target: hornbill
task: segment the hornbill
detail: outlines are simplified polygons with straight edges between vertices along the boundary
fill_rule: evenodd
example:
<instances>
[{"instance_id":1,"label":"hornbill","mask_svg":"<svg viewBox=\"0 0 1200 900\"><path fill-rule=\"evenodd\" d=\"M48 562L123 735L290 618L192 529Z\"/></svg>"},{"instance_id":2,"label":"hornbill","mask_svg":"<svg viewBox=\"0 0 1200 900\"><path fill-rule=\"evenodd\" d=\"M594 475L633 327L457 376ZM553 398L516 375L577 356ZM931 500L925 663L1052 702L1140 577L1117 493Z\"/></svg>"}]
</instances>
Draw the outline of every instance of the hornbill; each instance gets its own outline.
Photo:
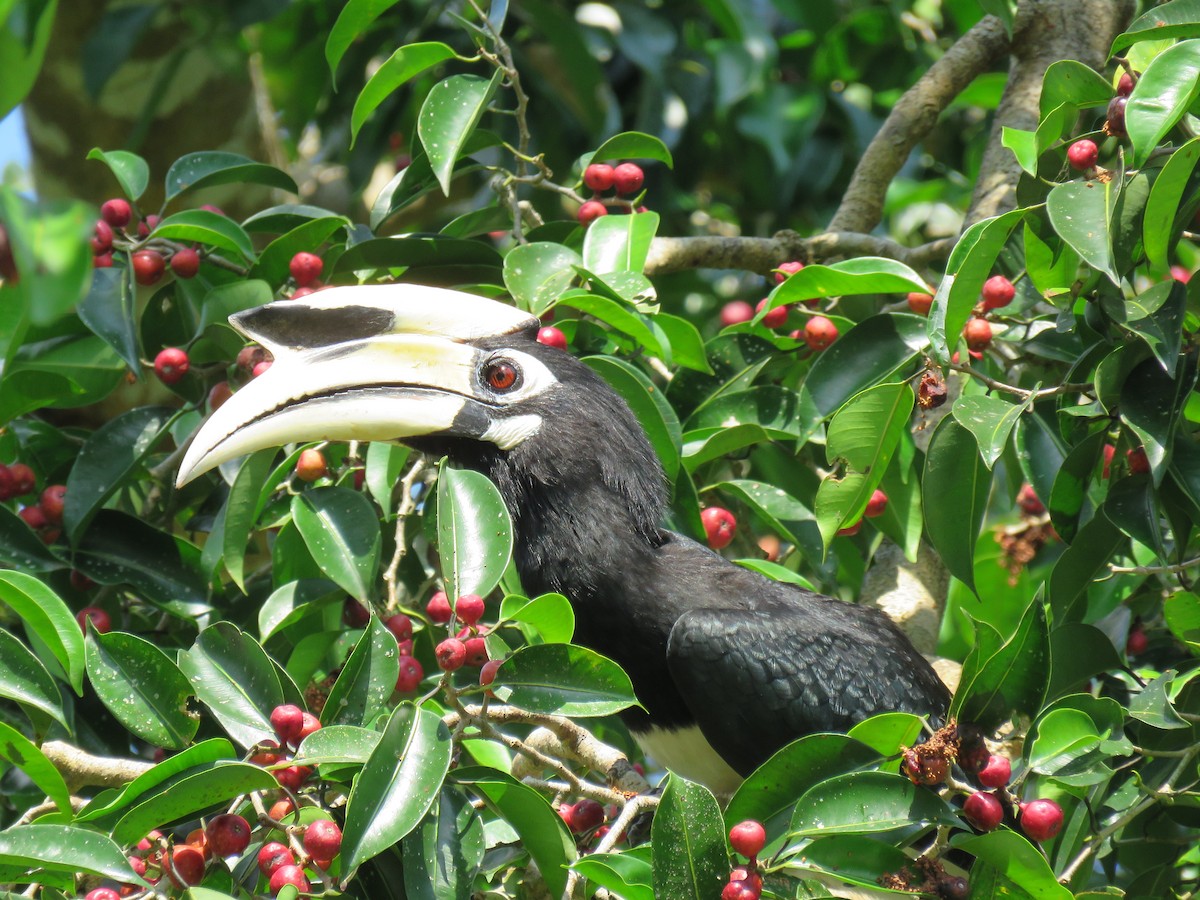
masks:
<instances>
[{"instance_id":1,"label":"hornbill","mask_svg":"<svg viewBox=\"0 0 1200 900\"><path fill-rule=\"evenodd\" d=\"M627 671L643 708L623 712L624 721L647 753L663 765L724 795L781 746L808 733L845 730L870 715L890 710L944 716L950 695L930 666L885 614L772 580L736 565L691 539L660 527L668 494L663 473L648 439L628 406L596 373L568 353L536 342L537 318L499 302L450 290L410 285L372 285L330 288L298 300L278 301L231 316L233 327L273 352L275 363L216 410L196 435L180 467L179 485L232 458L287 442L319 440L399 441L486 473L500 490L515 525L515 564L530 596L551 591L567 595L576 611L576 641L614 659Z\"/></svg>"}]
</instances>

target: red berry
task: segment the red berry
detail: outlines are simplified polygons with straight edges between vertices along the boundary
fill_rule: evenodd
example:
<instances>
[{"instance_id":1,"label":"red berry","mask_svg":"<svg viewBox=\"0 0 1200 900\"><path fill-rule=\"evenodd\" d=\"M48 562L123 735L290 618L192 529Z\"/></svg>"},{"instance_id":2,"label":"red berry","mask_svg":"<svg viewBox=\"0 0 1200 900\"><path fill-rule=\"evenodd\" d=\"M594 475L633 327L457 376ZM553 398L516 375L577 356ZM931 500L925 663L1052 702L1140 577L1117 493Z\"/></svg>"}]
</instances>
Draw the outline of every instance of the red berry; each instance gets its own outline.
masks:
<instances>
[{"instance_id":1,"label":"red berry","mask_svg":"<svg viewBox=\"0 0 1200 900\"><path fill-rule=\"evenodd\" d=\"M735 866L730 873L730 881L743 881L753 890L761 892L762 888L762 879L756 869L748 866Z\"/></svg>"},{"instance_id":2,"label":"red berry","mask_svg":"<svg viewBox=\"0 0 1200 900\"><path fill-rule=\"evenodd\" d=\"M1126 114L1127 96L1114 96L1107 107L1107 117L1105 127L1108 134L1118 137L1127 137L1126 120Z\"/></svg>"},{"instance_id":3,"label":"red berry","mask_svg":"<svg viewBox=\"0 0 1200 900\"><path fill-rule=\"evenodd\" d=\"M1135 84L1135 78L1128 72L1123 72L1117 84L1115 92L1117 96L1124 97L1128 97L1134 88Z\"/></svg>"},{"instance_id":4,"label":"red berry","mask_svg":"<svg viewBox=\"0 0 1200 900\"><path fill-rule=\"evenodd\" d=\"M1011 777L1011 764L1009 760L1002 756L991 754L987 762L976 774L979 783L986 787L993 788L999 788L1007 785Z\"/></svg>"},{"instance_id":5,"label":"red berry","mask_svg":"<svg viewBox=\"0 0 1200 900\"><path fill-rule=\"evenodd\" d=\"M784 325L787 319L788 314L787 305L781 305L773 308L764 314L760 322L768 328L774 329ZM761 312L765 307L768 302L768 298L761 299L756 307L756 312Z\"/></svg>"},{"instance_id":6,"label":"red berry","mask_svg":"<svg viewBox=\"0 0 1200 900\"><path fill-rule=\"evenodd\" d=\"M328 470L325 458L321 451L314 448L309 448L302 451L297 460L295 471L298 478L305 482L313 482L325 476Z\"/></svg>"},{"instance_id":7,"label":"red berry","mask_svg":"<svg viewBox=\"0 0 1200 900\"><path fill-rule=\"evenodd\" d=\"M347 597L343 604L342 621L351 628L364 628L369 621L371 613L363 604L351 597Z\"/></svg>"},{"instance_id":8,"label":"red berry","mask_svg":"<svg viewBox=\"0 0 1200 900\"><path fill-rule=\"evenodd\" d=\"M479 682L482 687L493 683L495 679L497 670L504 660L493 659L485 662L481 668L480 673Z\"/></svg>"},{"instance_id":9,"label":"red berry","mask_svg":"<svg viewBox=\"0 0 1200 900\"><path fill-rule=\"evenodd\" d=\"M1140 446L1127 451L1127 458L1131 474L1144 474L1150 472L1150 464L1144 448Z\"/></svg>"},{"instance_id":10,"label":"red berry","mask_svg":"<svg viewBox=\"0 0 1200 900\"><path fill-rule=\"evenodd\" d=\"M104 254L112 249L114 233L111 225L102 219L99 219L95 225L94 236L91 240L91 245L94 255Z\"/></svg>"},{"instance_id":11,"label":"red berry","mask_svg":"<svg viewBox=\"0 0 1200 900\"><path fill-rule=\"evenodd\" d=\"M1139 622L1135 622L1129 631L1125 648L1127 656L1140 656L1146 651L1149 641L1143 626Z\"/></svg>"},{"instance_id":12,"label":"red berry","mask_svg":"<svg viewBox=\"0 0 1200 900\"><path fill-rule=\"evenodd\" d=\"M51 485L44 489L40 498L40 505L48 524L62 525L66 489L66 485Z\"/></svg>"},{"instance_id":13,"label":"red berry","mask_svg":"<svg viewBox=\"0 0 1200 900\"><path fill-rule=\"evenodd\" d=\"M333 859L340 851L342 840L342 832L336 823L328 819L320 819L309 823L305 831L303 839L303 846L308 853L315 858L324 859Z\"/></svg>"},{"instance_id":14,"label":"red berry","mask_svg":"<svg viewBox=\"0 0 1200 900\"><path fill-rule=\"evenodd\" d=\"M279 869L286 866L294 866L296 860L291 850L284 844L273 840L263 845L257 856L259 870L269 878Z\"/></svg>"},{"instance_id":15,"label":"red berry","mask_svg":"<svg viewBox=\"0 0 1200 900\"><path fill-rule=\"evenodd\" d=\"M98 887L88 892L85 896L85 900L120 900L120 894L116 891L107 887ZM144 862L139 860L142 864L144 868Z\"/></svg>"},{"instance_id":16,"label":"red berry","mask_svg":"<svg viewBox=\"0 0 1200 900\"><path fill-rule=\"evenodd\" d=\"M396 687L398 692L408 693L415 691L424 677L424 671L420 662L410 655L401 655L399 662L399 672Z\"/></svg>"},{"instance_id":17,"label":"red berry","mask_svg":"<svg viewBox=\"0 0 1200 900\"><path fill-rule=\"evenodd\" d=\"M984 319L976 317L970 319L966 324L963 331L969 350L974 351L981 351L989 345L992 339L992 329L990 323Z\"/></svg>"},{"instance_id":18,"label":"red berry","mask_svg":"<svg viewBox=\"0 0 1200 900\"><path fill-rule=\"evenodd\" d=\"M439 643L435 648L435 657L440 668L448 672L454 671L465 665L467 653L465 644L457 638L449 638Z\"/></svg>"},{"instance_id":19,"label":"red berry","mask_svg":"<svg viewBox=\"0 0 1200 900\"><path fill-rule=\"evenodd\" d=\"M322 723L316 716L306 711L302 715L302 725L298 737L297 743L301 742L307 737L316 731L322 729Z\"/></svg>"},{"instance_id":20,"label":"red berry","mask_svg":"<svg viewBox=\"0 0 1200 900\"><path fill-rule=\"evenodd\" d=\"M778 284L783 283L790 276L800 271L804 268L804 263L797 261L791 261L780 264L773 273L774 282Z\"/></svg>"},{"instance_id":21,"label":"red berry","mask_svg":"<svg viewBox=\"0 0 1200 900\"><path fill-rule=\"evenodd\" d=\"M720 324L725 327L749 321L754 317L755 311L746 301L737 300L725 304L720 311Z\"/></svg>"},{"instance_id":22,"label":"red berry","mask_svg":"<svg viewBox=\"0 0 1200 900\"><path fill-rule=\"evenodd\" d=\"M161 220L160 216L152 214L145 217L143 221L138 224L137 228L138 238L147 238L153 230L157 228Z\"/></svg>"},{"instance_id":23,"label":"red berry","mask_svg":"<svg viewBox=\"0 0 1200 900\"><path fill-rule=\"evenodd\" d=\"M753 820L746 820L732 827L729 833L730 843L734 851L748 858L754 858L761 852L766 842L766 835L764 827L760 822Z\"/></svg>"},{"instance_id":24,"label":"red berry","mask_svg":"<svg viewBox=\"0 0 1200 900\"><path fill-rule=\"evenodd\" d=\"M804 339L810 349L814 351L819 351L825 349L838 339L839 333L835 323L823 316L813 316L807 322L804 329Z\"/></svg>"},{"instance_id":25,"label":"red berry","mask_svg":"<svg viewBox=\"0 0 1200 900\"><path fill-rule=\"evenodd\" d=\"M730 544L736 532L736 518L726 509L719 507L708 507L701 511L701 520L705 530L707 543L713 550L720 550Z\"/></svg>"},{"instance_id":26,"label":"red berry","mask_svg":"<svg viewBox=\"0 0 1200 900\"><path fill-rule=\"evenodd\" d=\"M209 821L204 833L211 852L217 856L224 857L242 853L249 845L251 837L251 827L245 818L236 814L221 814Z\"/></svg>"},{"instance_id":27,"label":"red berry","mask_svg":"<svg viewBox=\"0 0 1200 900\"><path fill-rule=\"evenodd\" d=\"M907 295L907 303L911 311L917 314L927 316L932 305L934 299L933 295L917 292L912 292Z\"/></svg>"},{"instance_id":28,"label":"red berry","mask_svg":"<svg viewBox=\"0 0 1200 900\"><path fill-rule=\"evenodd\" d=\"M1071 144L1067 151L1067 158L1071 167L1079 171L1085 171L1094 167L1098 159L1098 148L1094 141L1083 139Z\"/></svg>"},{"instance_id":29,"label":"red berry","mask_svg":"<svg viewBox=\"0 0 1200 900\"><path fill-rule=\"evenodd\" d=\"M297 765L293 765L273 771L276 779L281 786L293 791L299 790L311 775L313 770L309 767Z\"/></svg>"},{"instance_id":30,"label":"red berry","mask_svg":"<svg viewBox=\"0 0 1200 900\"><path fill-rule=\"evenodd\" d=\"M474 667L482 667L489 659L486 643L483 637L476 636L469 638L464 641L464 645L466 654L465 660L465 664Z\"/></svg>"},{"instance_id":31,"label":"red berry","mask_svg":"<svg viewBox=\"0 0 1200 900\"><path fill-rule=\"evenodd\" d=\"M44 511L38 506L25 506L17 514L32 530L39 531L47 526L47 522Z\"/></svg>"},{"instance_id":32,"label":"red berry","mask_svg":"<svg viewBox=\"0 0 1200 900\"><path fill-rule=\"evenodd\" d=\"M270 715L270 722L281 742L288 744L297 744L304 724L304 711L294 704L283 704L274 708Z\"/></svg>"},{"instance_id":33,"label":"red berry","mask_svg":"<svg viewBox=\"0 0 1200 900\"><path fill-rule=\"evenodd\" d=\"M172 270L177 277L185 279L190 279L198 273L200 265L200 257L196 250L189 248L184 248L175 252L170 259L170 265Z\"/></svg>"},{"instance_id":34,"label":"red berry","mask_svg":"<svg viewBox=\"0 0 1200 900\"><path fill-rule=\"evenodd\" d=\"M438 591L431 597L426 606L426 613L433 622L437 624L444 624L448 622L452 616L453 612L449 604L447 595L442 591Z\"/></svg>"},{"instance_id":35,"label":"red berry","mask_svg":"<svg viewBox=\"0 0 1200 900\"><path fill-rule=\"evenodd\" d=\"M294 885L302 894L310 891L311 886L304 873L304 869L296 865L283 865L275 870L269 880L269 889L272 894L278 894L285 885Z\"/></svg>"},{"instance_id":36,"label":"red berry","mask_svg":"<svg viewBox=\"0 0 1200 900\"><path fill-rule=\"evenodd\" d=\"M393 635L396 639L398 643L407 640L411 640L413 633L413 624L411 619L405 614L395 614L384 620L384 625Z\"/></svg>"},{"instance_id":37,"label":"red berry","mask_svg":"<svg viewBox=\"0 0 1200 900\"><path fill-rule=\"evenodd\" d=\"M111 618L105 610L94 606L89 606L82 609L76 616L76 620L85 634L88 620L90 620L93 628L99 633L104 634L111 631Z\"/></svg>"},{"instance_id":38,"label":"red berry","mask_svg":"<svg viewBox=\"0 0 1200 900\"><path fill-rule=\"evenodd\" d=\"M1045 506L1037 495L1032 485L1025 483L1020 489L1017 496L1017 504L1026 515L1034 516L1038 516L1045 513Z\"/></svg>"},{"instance_id":39,"label":"red berry","mask_svg":"<svg viewBox=\"0 0 1200 900\"><path fill-rule=\"evenodd\" d=\"M82 572L78 570L72 570L70 577L70 584L75 590L82 591L87 591L96 586L95 582Z\"/></svg>"},{"instance_id":40,"label":"red berry","mask_svg":"<svg viewBox=\"0 0 1200 900\"><path fill-rule=\"evenodd\" d=\"M215 384L210 390L208 397L208 402L210 410L214 411L224 404L232 395L232 389L227 381L222 381Z\"/></svg>"},{"instance_id":41,"label":"red berry","mask_svg":"<svg viewBox=\"0 0 1200 900\"><path fill-rule=\"evenodd\" d=\"M103 202L100 212L102 220L114 228L122 228L131 222L132 210L128 201L123 198L114 198Z\"/></svg>"},{"instance_id":42,"label":"red berry","mask_svg":"<svg viewBox=\"0 0 1200 900\"><path fill-rule=\"evenodd\" d=\"M236 364L240 370L248 374L253 372L255 366L259 363L270 357L268 353L263 347L253 344L244 347L240 350L236 359Z\"/></svg>"},{"instance_id":43,"label":"red berry","mask_svg":"<svg viewBox=\"0 0 1200 900\"><path fill-rule=\"evenodd\" d=\"M1063 811L1057 802L1046 799L1036 799L1022 805L1019 818L1019 824L1027 836L1036 843L1050 840L1058 834L1063 824Z\"/></svg>"},{"instance_id":44,"label":"red berry","mask_svg":"<svg viewBox=\"0 0 1200 900\"><path fill-rule=\"evenodd\" d=\"M965 816L971 824L981 831L991 831L999 825L1003 818L1003 808L998 798L991 793L980 791L970 795L965 802L963 809Z\"/></svg>"},{"instance_id":45,"label":"red berry","mask_svg":"<svg viewBox=\"0 0 1200 900\"><path fill-rule=\"evenodd\" d=\"M982 299L985 309L990 310L1004 307L1010 304L1015 296L1015 287L1009 279L1002 275L994 275L985 281L981 293Z\"/></svg>"},{"instance_id":46,"label":"red berry","mask_svg":"<svg viewBox=\"0 0 1200 900\"><path fill-rule=\"evenodd\" d=\"M1103 463L1102 478L1107 480L1110 476L1110 469L1111 463L1116 451L1115 445L1110 444L1105 444L1103 451Z\"/></svg>"},{"instance_id":47,"label":"red berry","mask_svg":"<svg viewBox=\"0 0 1200 900\"><path fill-rule=\"evenodd\" d=\"M587 166L583 174L583 182L590 189L597 192L606 191L613 187L615 177L613 167L606 164L594 164Z\"/></svg>"},{"instance_id":48,"label":"red berry","mask_svg":"<svg viewBox=\"0 0 1200 900\"><path fill-rule=\"evenodd\" d=\"M323 270L323 262L320 257L312 253L302 251L295 254L289 264L289 272L299 287L311 286L320 276Z\"/></svg>"},{"instance_id":49,"label":"red berry","mask_svg":"<svg viewBox=\"0 0 1200 900\"><path fill-rule=\"evenodd\" d=\"M759 900L761 893L753 887L752 883L741 879L732 879L722 888L721 900Z\"/></svg>"},{"instance_id":50,"label":"red berry","mask_svg":"<svg viewBox=\"0 0 1200 900\"><path fill-rule=\"evenodd\" d=\"M619 195L631 195L636 193L642 188L644 181L644 172L638 165L631 163L623 163L614 168L614 185Z\"/></svg>"},{"instance_id":51,"label":"red berry","mask_svg":"<svg viewBox=\"0 0 1200 900\"><path fill-rule=\"evenodd\" d=\"M277 821L282 821L296 811L296 806L290 797L284 797L274 803L268 811L268 817Z\"/></svg>"},{"instance_id":52,"label":"red berry","mask_svg":"<svg viewBox=\"0 0 1200 900\"><path fill-rule=\"evenodd\" d=\"M270 766L279 762L283 757L278 751L279 746L275 741L269 740L264 740L258 745L260 749L257 752L250 756L248 761L253 764L264 767Z\"/></svg>"},{"instance_id":53,"label":"red berry","mask_svg":"<svg viewBox=\"0 0 1200 900\"><path fill-rule=\"evenodd\" d=\"M537 333L537 341L542 344L562 350L567 350L567 340L564 333L556 327L552 326L546 326L539 329Z\"/></svg>"},{"instance_id":54,"label":"red berry","mask_svg":"<svg viewBox=\"0 0 1200 900\"><path fill-rule=\"evenodd\" d=\"M581 225L586 226L596 219L607 214L607 209L603 203L593 200L589 200L582 205L577 214L577 219Z\"/></svg>"},{"instance_id":55,"label":"red berry","mask_svg":"<svg viewBox=\"0 0 1200 900\"><path fill-rule=\"evenodd\" d=\"M256 378L265 373L270 367L271 367L273 360L264 360L259 362L253 367L252 376Z\"/></svg>"},{"instance_id":56,"label":"red berry","mask_svg":"<svg viewBox=\"0 0 1200 900\"><path fill-rule=\"evenodd\" d=\"M863 519L860 518L855 522L838 530L835 536L845 536L847 537L857 535L861 529Z\"/></svg>"},{"instance_id":57,"label":"red berry","mask_svg":"<svg viewBox=\"0 0 1200 900\"><path fill-rule=\"evenodd\" d=\"M460 621L467 625L473 625L481 619L485 611L485 605L483 599L477 594L467 594L459 597L455 604L455 613Z\"/></svg>"},{"instance_id":58,"label":"red berry","mask_svg":"<svg viewBox=\"0 0 1200 900\"><path fill-rule=\"evenodd\" d=\"M171 866L167 872L168 877L174 886L181 887L199 884L203 879L205 864L205 856L201 850L189 844L175 845L171 853Z\"/></svg>"},{"instance_id":59,"label":"red berry","mask_svg":"<svg viewBox=\"0 0 1200 900\"><path fill-rule=\"evenodd\" d=\"M1169 269L1170 277L1174 280L1183 284L1187 284L1190 280L1192 276L1192 272L1184 267L1179 265L1172 265Z\"/></svg>"},{"instance_id":60,"label":"red berry","mask_svg":"<svg viewBox=\"0 0 1200 900\"><path fill-rule=\"evenodd\" d=\"M139 285L149 286L159 282L165 271L166 264L162 255L152 250L141 250L134 253L132 257L132 266L135 279Z\"/></svg>"},{"instance_id":61,"label":"red berry","mask_svg":"<svg viewBox=\"0 0 1200 900\"><path fill-rule=\"evenodd\" d=\"M575 803L570 809L570 817L567 824L574 833L581 833L589 831L603 823L604 819L604 809L600 803L590 798L584 798Z\"/></svg>"},{"instance_id":62,"label":"red berry","mask_svg":"<svg viewBox=\"0 0 1200 900\"><path fill-rule=\"evenodd\" d=\"M98 254L93 257L93 268L109 268L113 266L113 256L111 252Z\"/></svg>"},{"instance_id":63,"label":"red berry","mask_svg":"<svg viewBox=\"0 0 1200 900\"><path fill-rule=\"evenodd\" d=\"M160 351L155 358L154 367L157 377L165 384L171 385L180 381L188 373L190 366L190 361L187 353L182 348L168 347Z\"/></svg>"},{"instance_id":64,"label":"red berry","mask_svg":"<svg viewBox=\"0 0 1200 900\"><path fill-rule=\"evenodd\" d=\"M21 496L32 492L35 487L35 477L32 469L24 463L16 462L8 467L14 483L14 496Z\"/></svg>"},{"instance_id":65,"label":"red berry","mask_svg":"<svg viewBox=\"0 0 1200 900\"><path fill-rule=\"evenodd\" d=\"M876 489L869 500L863 515L867 518L873 518L882 515L886 509L888 502L888 498L885 492L879 489Z\"/></svg>"}]
</instances>

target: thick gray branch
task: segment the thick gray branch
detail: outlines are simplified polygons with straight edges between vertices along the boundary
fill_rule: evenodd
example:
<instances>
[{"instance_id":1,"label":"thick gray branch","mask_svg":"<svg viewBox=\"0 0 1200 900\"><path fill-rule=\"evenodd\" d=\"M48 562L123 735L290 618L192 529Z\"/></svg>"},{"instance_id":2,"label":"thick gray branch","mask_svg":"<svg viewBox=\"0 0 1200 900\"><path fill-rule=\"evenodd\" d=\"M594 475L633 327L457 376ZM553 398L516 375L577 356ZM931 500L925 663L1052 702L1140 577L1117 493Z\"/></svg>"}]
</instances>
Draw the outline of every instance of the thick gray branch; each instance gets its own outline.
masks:
<instances>
[{"instance_id":1,"label":"thick gray branch","mask_svg":"<svg viewBox=\"0 0 1200 900\"><path fill-rule=\"evenodd\" d=\"M72 792L85 786L120 788L152 768L152 764L141 760L96 756L62 741L49 741L40 747L49 761L60 771Z\"/></svg>"}]
</instances>

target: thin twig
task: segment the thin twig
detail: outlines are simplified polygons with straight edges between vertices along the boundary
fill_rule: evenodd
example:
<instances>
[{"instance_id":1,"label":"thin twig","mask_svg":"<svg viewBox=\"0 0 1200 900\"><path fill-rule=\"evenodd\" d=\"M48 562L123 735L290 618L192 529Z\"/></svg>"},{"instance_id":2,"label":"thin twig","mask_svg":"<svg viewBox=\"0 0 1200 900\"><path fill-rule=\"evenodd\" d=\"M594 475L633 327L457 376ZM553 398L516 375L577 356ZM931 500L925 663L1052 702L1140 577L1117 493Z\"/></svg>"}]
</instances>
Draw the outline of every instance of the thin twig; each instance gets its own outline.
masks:
<instances>
[{"instance_id":1,"label":"thin twig","mask_svg":"<svg viewBox=\"0 0 1200 900\"><path fill-rule=\"evenodd\" d=\"M1001 382L971 367L956 363L949 363L945 366L954 371L970 375L984 384L991 390L1009 393L1026 401L1031 400L1035 401L1056 395L1074 393L1089 393L1094 390L1094 385L1087 383L1067 383L1051 388L1032 390L1018 387Z\"/></svg>"},{"instance_id":2,"label":"thin twig","mask_svg":"<svg viewBox=\"0 0 1200 900\"><path fill-rule=\"evenodd\" d=\"M1135 566L1129 567L1110 565L1110 571L1116 574L1151 575L1158 574L1176 574L1200 565L1200 556L1177 564L1154 566Z\"/></svg>"},{"instance_id":3,"label":"thin twig","mask_svg":"<svg viewBox=\"0 0 1200 900\"><path fill-rule=\"evenodd\" d=\"M416 510L416 500L413 495L413 486L428 465L424 458L420 456L405 475L400 484L402 498L397 511L397 520L395 536L395 546L392 558L383 576L387 591L387 610L395 610L398 605L397 574L401 561L407 552L406 541L406 527L407 519Z\"/></svg>"}]
</instances>

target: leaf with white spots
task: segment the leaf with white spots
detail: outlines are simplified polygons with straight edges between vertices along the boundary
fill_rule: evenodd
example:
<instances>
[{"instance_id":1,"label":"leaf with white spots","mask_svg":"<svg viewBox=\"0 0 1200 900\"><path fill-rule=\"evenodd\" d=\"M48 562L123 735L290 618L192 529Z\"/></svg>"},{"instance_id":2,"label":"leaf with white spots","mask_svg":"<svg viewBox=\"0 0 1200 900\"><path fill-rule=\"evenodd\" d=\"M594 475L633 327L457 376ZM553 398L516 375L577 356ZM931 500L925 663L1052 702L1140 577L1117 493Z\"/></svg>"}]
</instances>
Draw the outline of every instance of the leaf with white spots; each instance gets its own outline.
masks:
<instances>
[{"instance_id":1,"label":"leaf with white spots","mask_svg":"<svg viewBox=\"0 0 1200 900\"><path fill-rule=\"evenodd\" d=\"M111 878L121 882L137 882L138 880L121 848L109 837L83 828L53 824L30 824L0 832L0 866L17 868L30 873L39 869L61 872L88 874Z\"/></svg>"},{"instance_id":2,"label":"leaf with white spots","mask_svg":"<svg viewBox=\"0 0 1200 900\"><path fill-rule=\"evenodd\" d=\"M485 475L469 470L454 469L444 463L440 466L436 497L438 542L446 591L452 599L471 593L485 596L498 584L507 566L512 549L512 527L507 509L498 490Z\"/></svg>"},{"instance_id":3,"label":"leaf with white spots","mask_svg":"<svg viewBox=\"0 0 1200 900\"><path fill-rule=\"evenodd\" d=\"M454 164L467 140L473 133L502 79L503 73L498 71L490 80L474 75L453 75L436 84L429 92L418 115L417 131L437 179L445 195L449 196Z\"/></svg>"}]
</instances>

